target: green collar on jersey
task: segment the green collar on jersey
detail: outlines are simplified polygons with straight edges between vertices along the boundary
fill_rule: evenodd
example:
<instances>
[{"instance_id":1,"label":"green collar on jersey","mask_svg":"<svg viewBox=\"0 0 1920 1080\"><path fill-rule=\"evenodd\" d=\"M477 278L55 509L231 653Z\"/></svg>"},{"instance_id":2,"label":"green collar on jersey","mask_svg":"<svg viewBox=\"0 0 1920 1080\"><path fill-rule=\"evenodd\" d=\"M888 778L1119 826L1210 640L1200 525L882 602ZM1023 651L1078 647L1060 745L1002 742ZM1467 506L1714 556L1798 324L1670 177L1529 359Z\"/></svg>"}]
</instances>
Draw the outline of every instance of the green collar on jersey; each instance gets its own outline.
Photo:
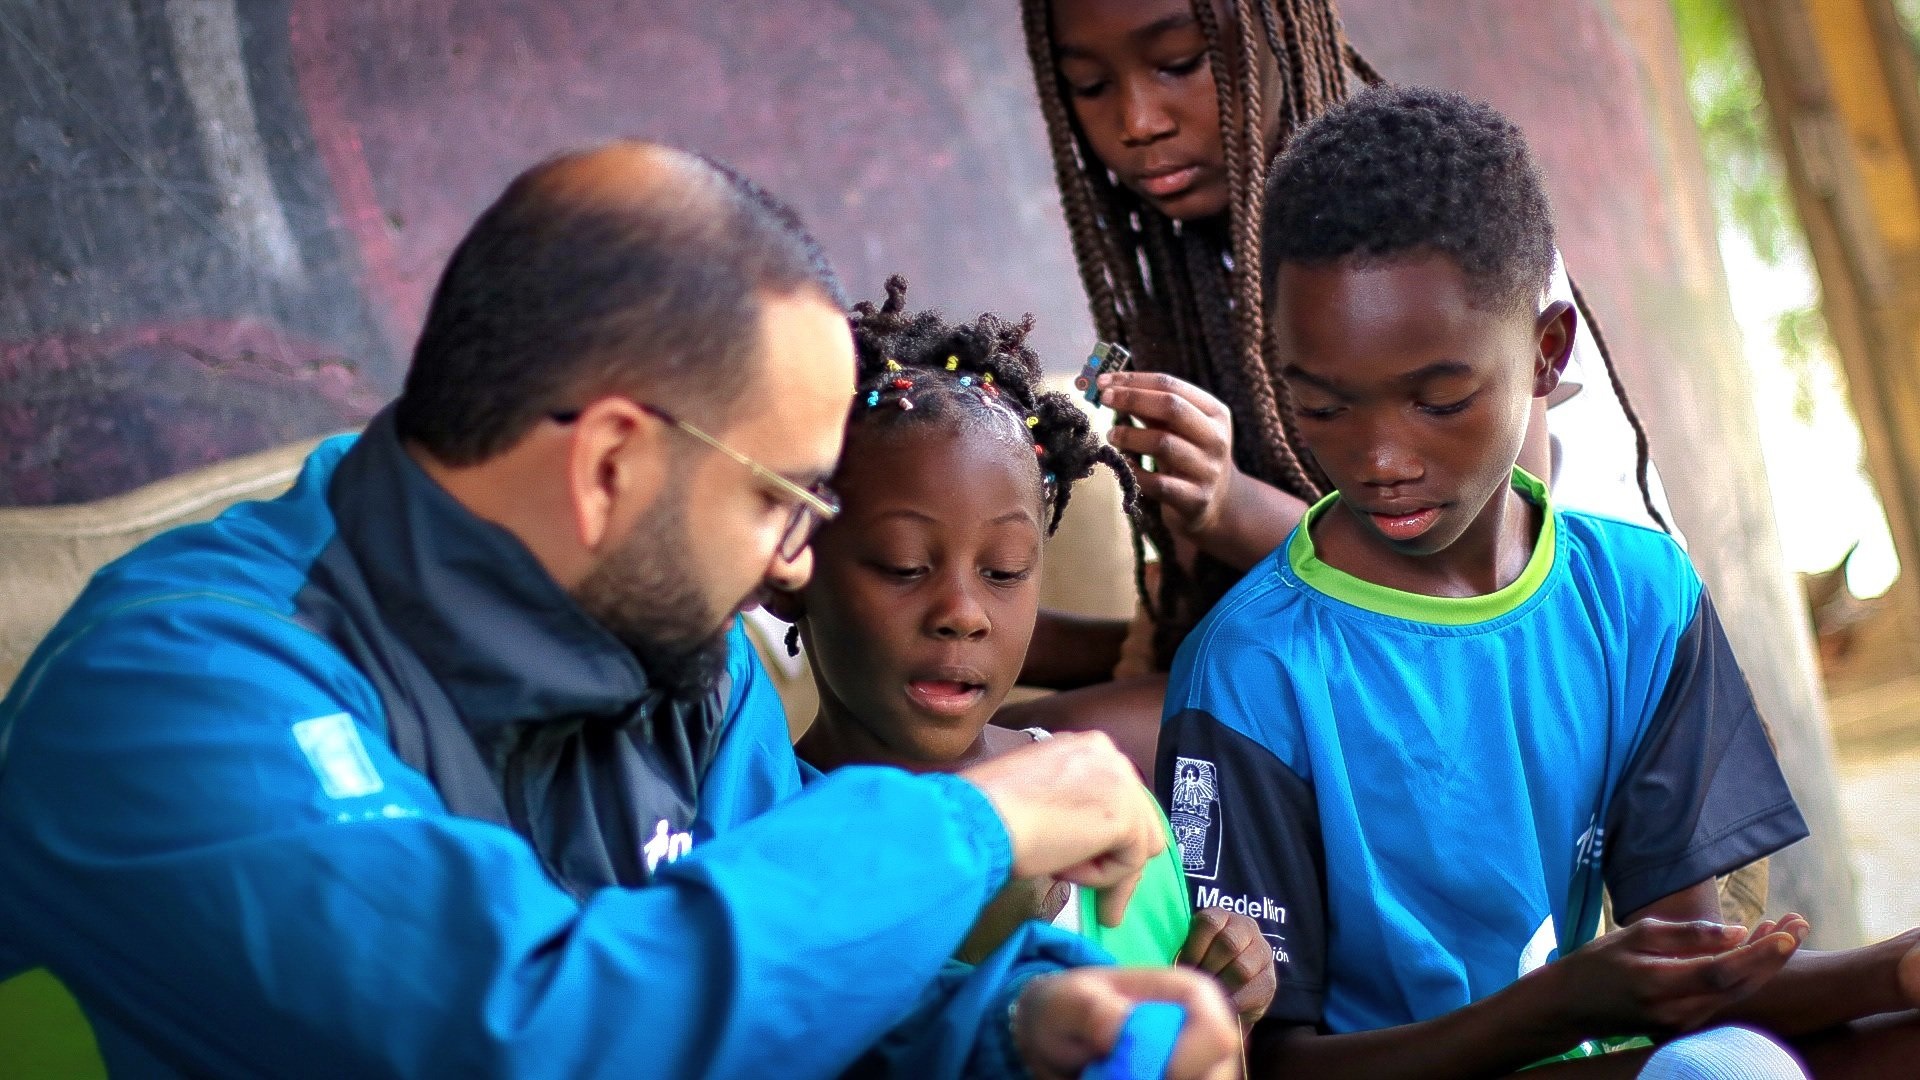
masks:
<instances>
[{"instance_id":1,"label":"green collar on jersey","mask_svg":"<svg viewBox=\"0 0 1920 1080\"><path fill-rule=\"evenodd\" d=\"M1511 612L1530 598L1546 580L1555 558L1556 530L1553 509L1545 484L1516 465L1513 471L1512 487L1542 510L1542 522L1532 555L1520 576L1507 586L1489 594L1462 598L1429 596L1390 588L1358 577L1320 561L1311 536L1312 526L1338 501L1338 492L1331 493L1311 507L1289 541L1287 556L1292 569L1304 583L1329 596L1369 611L1410 621L1455 626L1484 622Z\"/></svg>"}]
</instances>

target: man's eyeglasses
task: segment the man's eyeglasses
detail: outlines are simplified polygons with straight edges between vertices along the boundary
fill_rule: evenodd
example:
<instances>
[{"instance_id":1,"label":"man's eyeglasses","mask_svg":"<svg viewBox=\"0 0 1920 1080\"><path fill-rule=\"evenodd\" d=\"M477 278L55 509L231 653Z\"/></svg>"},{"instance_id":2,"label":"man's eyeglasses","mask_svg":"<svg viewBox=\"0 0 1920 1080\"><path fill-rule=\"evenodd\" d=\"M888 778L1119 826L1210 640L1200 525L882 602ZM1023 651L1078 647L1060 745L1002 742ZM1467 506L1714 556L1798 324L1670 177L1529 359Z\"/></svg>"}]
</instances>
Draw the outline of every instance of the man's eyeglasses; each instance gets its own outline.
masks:
<instances>
[{"instance_id":1,"label":"man's eyeglasses","mask_svg":"<svg viewBox=\"0 0 1920 1080\"><path fill-rule=\"evenodd\" d=\"M724 443L700 428L652 405L634 400L637 407L696 439L748 469L756 479L793 503L792 515L783 531L778 553L782 561L791 561L801 554L821 525L834 519L840 511L840 503L834 493L823 481L807 487L787 478ZM550 419L561 424L571 424L580 418L581 409L549 413Z\"/></svg>"}]
</instances>

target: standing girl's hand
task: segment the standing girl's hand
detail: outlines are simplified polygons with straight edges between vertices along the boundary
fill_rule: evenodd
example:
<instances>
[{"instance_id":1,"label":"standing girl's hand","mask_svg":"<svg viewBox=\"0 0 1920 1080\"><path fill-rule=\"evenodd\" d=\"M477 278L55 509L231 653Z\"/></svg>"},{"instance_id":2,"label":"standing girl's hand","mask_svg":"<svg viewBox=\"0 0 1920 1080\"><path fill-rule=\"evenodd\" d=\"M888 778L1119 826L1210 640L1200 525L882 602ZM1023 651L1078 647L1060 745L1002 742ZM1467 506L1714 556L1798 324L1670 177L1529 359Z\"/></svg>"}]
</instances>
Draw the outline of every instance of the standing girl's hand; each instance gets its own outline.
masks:
<instances>
[{"instance_id":1,"label":"standing girl's hand","mask_svg":"<svg viewBox=\"0 0 1920 1080\"><path fill-rule=\"evenodd\" d=\"M1115 425L1108 434L1109 442L1124 452L1153 458L1154 471L1137 473L1141 493L1161 504L1163 521L1175 535L1240 571L1245 571L1280 544L1307 509L1302 501L1240 471L1234 463L1232 420L1227 406L1199 387L1163 373L1125 371L1100 376L1102 403L1136 420L1141 426Z\"/></svg>"},{"instance_id":2,"label":"standing girl's hand","mask_svg":"<svg viewBox=\"0 0 1920 1080\"><path fill-rule=\"evenodd\" d=\"M1162 373L1130 371L1105 374L1099 378L1102 402L1144 426L1116 425L1109 433L1109 441L1122 451L1153 458L1155 470L1138 475L1141 492L1161 503L1168 528L1198 543L1221 520L1237 471L1233 461L1231 414L1223 403L1195 385Z\"/></svg>"}]
</instances>

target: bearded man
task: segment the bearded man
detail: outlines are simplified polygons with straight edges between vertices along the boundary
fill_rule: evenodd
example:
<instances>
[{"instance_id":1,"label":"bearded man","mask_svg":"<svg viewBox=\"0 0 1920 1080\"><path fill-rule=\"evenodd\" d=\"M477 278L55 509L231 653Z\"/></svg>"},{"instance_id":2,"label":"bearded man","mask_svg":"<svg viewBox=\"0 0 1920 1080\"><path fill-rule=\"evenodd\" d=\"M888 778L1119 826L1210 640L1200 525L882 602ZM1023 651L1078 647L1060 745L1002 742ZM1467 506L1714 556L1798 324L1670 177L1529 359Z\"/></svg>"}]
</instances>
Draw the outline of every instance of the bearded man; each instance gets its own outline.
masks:
<instances>
[{"instance_id":1,"label":"bearded man","mask_svg":"<svg viewBox=\"0 0 1920 1080\"><path fill-rule=\"evenodd\" d=\"M1102 736L1063 737L951 777L852 768L802 789L782 714L736 625L762 589L805 584L812 530L836 511L828 490L852 390L851 337L831 271L791 211L724 166L652 145L619 144L552 160L519 177L464 238L437 288L402 396L361 434L323 443L288 495L161 536L100 573L36 653L0 710L0 976L44 964L81 1000L114 1072L142 1076L833 1076L850 1069L901 1075L1071 1075L1109 1049L1134 1001L1174 999L1190 1014L1169 1075L1219 1077L1236 1066L1237 1031L1220 994L1194 972L1102 969L1077 941L1033 927L976 970L947 962L980 909L1010 876L1055 875L1104 890L1112 918L1162 836L1127 764Z\"/></svg>"}]
</instances>

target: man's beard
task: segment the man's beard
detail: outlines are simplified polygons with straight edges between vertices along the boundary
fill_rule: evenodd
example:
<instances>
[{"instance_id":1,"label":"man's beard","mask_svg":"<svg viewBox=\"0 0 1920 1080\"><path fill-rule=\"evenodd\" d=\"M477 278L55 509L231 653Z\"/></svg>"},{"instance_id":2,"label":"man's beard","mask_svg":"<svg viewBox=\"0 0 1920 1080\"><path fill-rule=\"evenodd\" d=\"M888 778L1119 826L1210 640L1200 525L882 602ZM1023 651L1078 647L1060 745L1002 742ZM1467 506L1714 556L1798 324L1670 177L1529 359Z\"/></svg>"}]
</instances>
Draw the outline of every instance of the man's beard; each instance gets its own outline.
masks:
<instances>
[{"instance_id":1,"label":"man's beard","mask_svg":"<svg viewBox=\"0 0 1920 1080\"><path fill-rule=\"evenodd\" d=\"M615 554L601 561L571 593L576 602L632 652L653 684L677 697L696 697L712 691L724 671L728 655L727 635L733 620L717 618L687 567L693 550L684 523L684 489L664 491L652 512Z\"/></svg>"}]
</instances>

